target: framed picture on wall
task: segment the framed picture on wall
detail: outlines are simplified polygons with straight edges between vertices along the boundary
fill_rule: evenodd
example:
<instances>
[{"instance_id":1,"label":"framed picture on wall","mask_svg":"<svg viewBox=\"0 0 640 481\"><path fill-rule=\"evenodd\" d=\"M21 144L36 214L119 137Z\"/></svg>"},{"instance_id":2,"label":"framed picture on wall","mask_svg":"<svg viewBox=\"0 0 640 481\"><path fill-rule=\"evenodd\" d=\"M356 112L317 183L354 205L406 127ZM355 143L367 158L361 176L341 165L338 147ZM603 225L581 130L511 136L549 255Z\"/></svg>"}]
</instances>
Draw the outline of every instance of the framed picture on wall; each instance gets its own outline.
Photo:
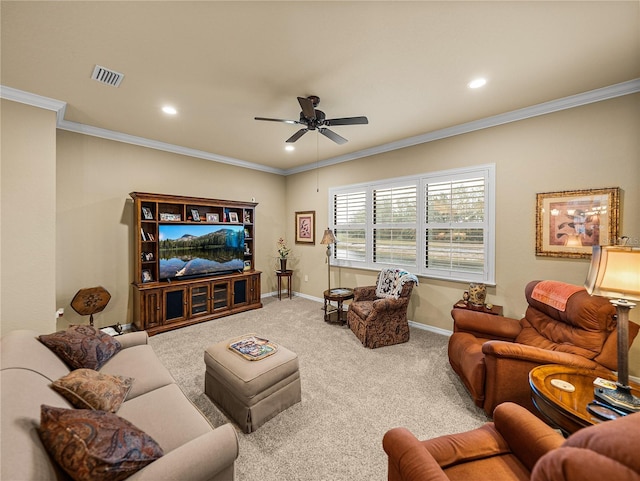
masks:
<instances>
[{"instance_id":1,"label":"framed picture on wall","mask_svg":"<svg viewBox=\"0 0 640 481\"><path fill-rule=\"evenodd\" d=\"M608 245L615 244L619 235L620 197L620 188L603 188L596 189L543 193L537 194L536 213L536 255L541 256L577 258L587 258L591 256L592 246L597 245Z\"/></svg>"},{"instance_id":2,"label":"framed picture on wall","mask_svg":"<svg viewBox=\"0 0 640 481\"><path fill-rule=\"evenodd\" d=\"M308 244L315 245L315 211L304 211L295 213L295 244Z\"/></svg>"}]
</instances>

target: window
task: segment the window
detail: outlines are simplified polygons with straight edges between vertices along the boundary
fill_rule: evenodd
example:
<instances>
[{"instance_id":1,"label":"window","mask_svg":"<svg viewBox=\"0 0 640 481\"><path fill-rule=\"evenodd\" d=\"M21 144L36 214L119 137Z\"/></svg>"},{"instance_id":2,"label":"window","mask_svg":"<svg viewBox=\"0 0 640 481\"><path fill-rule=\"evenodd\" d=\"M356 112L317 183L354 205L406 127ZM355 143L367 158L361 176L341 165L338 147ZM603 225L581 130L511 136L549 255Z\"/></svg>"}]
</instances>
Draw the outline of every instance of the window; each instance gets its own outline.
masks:
<instances>
[{"instance_id":1,"label":"window","mask_svg":"<svg viewBox=\"0 0 640 481\"><path fill-rule=\"evenodd\" d=\"M440 172L330 189L330 225L334 230L337 240L334 256L336 265L374 269L396 266L401 267L423 276L454 280L494 283L494 230L495 168L493 164L471 168Z\"/></svg>"},{"instance_id":2,"label":"window","mask_svg":"<svg viewBox=\"0 0 640 481\"><path fill-rule=\"evenodd\" d=\"M416 227L417 189L415 182L411 184L401 184L395 187L377 188L372 189L372 245L373 262L377 263L411 267L416 265Z\"/></svg>"},{"instance_id":3,"label":"window","mask_svg":"<svg viewBox=\"0 0 640 481\"><path fill-rule=\"evenodd\" d=\"M366 227L366 191L354 190L356 191L339 194L334 195L333 212L334 212L333 221L333 228L337 241L334 253L335 258L347 261L364 262L366 259L366 243L365 239Z\"/></svg>"}]
</instances>

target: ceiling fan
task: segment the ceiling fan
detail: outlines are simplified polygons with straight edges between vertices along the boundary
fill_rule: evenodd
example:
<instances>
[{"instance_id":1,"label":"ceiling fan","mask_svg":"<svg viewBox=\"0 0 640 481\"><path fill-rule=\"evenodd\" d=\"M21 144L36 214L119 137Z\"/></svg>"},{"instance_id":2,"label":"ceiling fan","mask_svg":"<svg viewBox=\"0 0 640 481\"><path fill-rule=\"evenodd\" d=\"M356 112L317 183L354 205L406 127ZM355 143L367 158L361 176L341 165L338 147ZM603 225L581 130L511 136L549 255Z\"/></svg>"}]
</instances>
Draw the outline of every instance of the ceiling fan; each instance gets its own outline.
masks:
<instances>
[{"instance_id":1,"label":"ceiling fan","mask_svg":"<svg viewBox=\"0 0 640 481\"><path fill-rule=\"evenodd\" d=\"M255 120L282 122L292 124L304 125L305 127L300 129L285 142L290 143L295 142L310 130L317 130L321 134L340 145L346 143L346 139L326 127L329 126L350 125L363 124L368 124L368 120L366 116L351 117L332 119L327 119L324 112L316 109L320 101L320 97L312 95L307 97L297 97L302 110L300 114L299 120L289 120L260 117L255 117Z\"/></svg>"}]
</instances>

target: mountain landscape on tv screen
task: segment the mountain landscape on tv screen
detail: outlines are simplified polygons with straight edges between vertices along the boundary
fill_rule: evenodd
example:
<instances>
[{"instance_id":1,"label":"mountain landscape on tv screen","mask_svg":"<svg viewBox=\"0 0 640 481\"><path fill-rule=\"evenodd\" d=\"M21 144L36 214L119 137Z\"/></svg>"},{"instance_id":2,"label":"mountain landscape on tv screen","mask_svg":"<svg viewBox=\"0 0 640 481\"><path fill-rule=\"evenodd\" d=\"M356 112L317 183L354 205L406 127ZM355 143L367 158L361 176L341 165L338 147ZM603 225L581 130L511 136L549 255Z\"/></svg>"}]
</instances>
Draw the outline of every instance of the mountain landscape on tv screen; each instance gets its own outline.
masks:
<instances>
[{"instance_id":1,"label":"mountain landscape on tv screen","mask_svg":"<svg viewBox=\"0 0 640 481\"><path fill-rule=\"evenodd\" d=\"M203 276L236 271L242 271L244 264L244 235L241 229L220 228L214 232L208 232L202 235L197 235L186 233L176 238L168 238L161 233L159 244L160 269L159 278L164 279L185 278ZM194 232L207 226L192 226L191 228ZM186 228L187 233L190 228Z\"/></svg>"}]
</instances>

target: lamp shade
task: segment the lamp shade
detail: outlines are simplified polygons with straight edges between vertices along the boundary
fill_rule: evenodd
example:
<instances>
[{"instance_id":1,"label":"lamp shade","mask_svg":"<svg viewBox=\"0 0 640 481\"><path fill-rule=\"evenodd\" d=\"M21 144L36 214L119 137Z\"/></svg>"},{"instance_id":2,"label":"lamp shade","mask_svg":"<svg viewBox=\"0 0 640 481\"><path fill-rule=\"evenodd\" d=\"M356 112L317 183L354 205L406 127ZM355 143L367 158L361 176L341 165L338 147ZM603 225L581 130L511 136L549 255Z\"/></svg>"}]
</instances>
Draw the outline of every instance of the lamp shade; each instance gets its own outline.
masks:
<instances>
[{"instance_id":1,"label":"lamp shade","mask_svg":"<svg viewBox=\"0 0 640 481\"><path fill-rule=\"evenodd\" d=\"M324 232L324 234L320 244L332 244L336 242L336 239L331 229L327 228Z\"/></svg>"},{"instance_id":2,"label":"lamp shade","mask_svg":"<svg viewBox=\"0 0 640 481\"><path fill-rule=\"evenodd\" d=\"M585 283L585 287L590 294L598 295L610 298L620 298L630 300L640 301L640 249L627 247L611 246L593 246L591 265Z\"/></svg>"}]
</instances>

